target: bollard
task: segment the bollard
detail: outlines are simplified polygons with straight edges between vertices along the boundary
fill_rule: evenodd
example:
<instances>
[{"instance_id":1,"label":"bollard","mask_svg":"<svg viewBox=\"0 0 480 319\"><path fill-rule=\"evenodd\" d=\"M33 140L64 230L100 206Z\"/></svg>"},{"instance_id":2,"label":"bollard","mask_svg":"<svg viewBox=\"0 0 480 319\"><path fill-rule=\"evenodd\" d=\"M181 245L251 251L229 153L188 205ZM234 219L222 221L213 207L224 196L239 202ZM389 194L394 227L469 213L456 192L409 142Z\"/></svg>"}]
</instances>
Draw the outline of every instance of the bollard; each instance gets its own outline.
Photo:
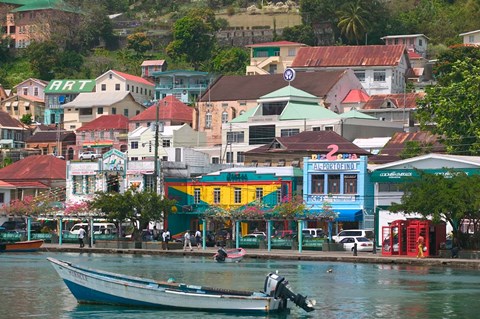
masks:
<instances>
[{"instance_id":1,"label":"bollard","mask_svg":"<svg viewBox=\"0 0 480 319\"><path fill-rule=\"evenodd\" d=\"M354 243L353 250L353 256L357 256L357 243Z\"/></svg>"},{"instance_id":2,"label":"bollard","mask_svg":"<svg viewBox=\"0 0 480 319\"><path fill-rule=\"evenodd\" d=\"M372 254L376 254L376 242L374 238L373 243L373 247Z\"/></svg>"}]
</instances>

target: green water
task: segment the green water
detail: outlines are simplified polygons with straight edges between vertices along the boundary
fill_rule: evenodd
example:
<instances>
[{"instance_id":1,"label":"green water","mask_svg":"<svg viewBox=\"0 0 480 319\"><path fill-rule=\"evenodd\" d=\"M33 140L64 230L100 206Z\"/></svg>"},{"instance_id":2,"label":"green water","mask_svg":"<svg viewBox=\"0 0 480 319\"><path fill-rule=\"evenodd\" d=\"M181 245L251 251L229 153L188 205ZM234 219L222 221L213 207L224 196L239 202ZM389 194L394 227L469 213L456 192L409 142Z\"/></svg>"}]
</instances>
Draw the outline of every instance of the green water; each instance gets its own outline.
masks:
<instances>
[{"instance_id":1,"label":"green water","mask_svg":"<svg viewBox=\"0 0 480 319\"><path fill-rule=\"evenodd\" d=\"M132 318L136 319L197 318L204 316L211 318L398 318L480 318L480 271L461 269L323 262L267 260L245 259L239 264L217 264L211 258L197 257L177 257L63 253L36 253L32 254L0 254L0 318ZM136 309L107 306L92 306L78 305L51 265L45 259L49 256L94 268L126 274L163 280L173 277L178 282L247 290L261 290L266 274L277 270L285 276L294 290L317 300L317 311L308 314L292 305L290 314L262 316L252 316L186 311L172 311Z\"/></svg>"}]
</instances>

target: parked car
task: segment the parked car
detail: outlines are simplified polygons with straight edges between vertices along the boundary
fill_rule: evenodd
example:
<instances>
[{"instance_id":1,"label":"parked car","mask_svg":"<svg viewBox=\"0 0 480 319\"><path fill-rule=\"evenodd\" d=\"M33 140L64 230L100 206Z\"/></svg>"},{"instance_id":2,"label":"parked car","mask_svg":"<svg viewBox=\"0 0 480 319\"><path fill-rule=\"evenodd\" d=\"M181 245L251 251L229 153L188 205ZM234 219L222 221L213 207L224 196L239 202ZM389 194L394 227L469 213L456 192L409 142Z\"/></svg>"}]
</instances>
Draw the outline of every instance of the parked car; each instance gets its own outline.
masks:
<instances>
[{"instance_id":1,"label":"parked car","mask_svg":"<svg viewBox=\"0 0 480 319\"><path fill-rule=\"evenodd\" d=\"M294 234L293 230L277 230L275 236L273 237L278 238L290 239L292 238Z\"/></svg>"},{"instance_id":2,"label":"parked car","mask_svg":"<svg viewBox=\"0 0 480 319\"><path fill-rule=\"evenodd\" d=\"M263 233L259 232L255 232L257 233L251 233L241 237L244 238L255 238L261 240L265 239L266 238L266 234L262 232Z\"/></svg>"},{"instance_id":3,"label":"parked car","mask_svg":"<svg viewBox=\"0 0 480 319\"><path fill-rule=\"evenodd\" d=\"M92 151L87 151L79 154L79 159L82 160L92 160L92 161L96 159L100 158L103 156L100 154L98 154Z\"/></svg>"},{"instance_id":4,"label":"parked car","mask_svg":"<svg viewBox=\"0 0 480 319\"><path fill-rule=\"evenodd\" d=\"M373 242L369 239L365 237L344 237L339 243L343 244L344 249L348 251L353 251L355 243L357 243L357 251L373 251Z\"/></svg>"},{"instance_id":5,"label":"parked car","mask_svg":"<svg viewBox=\"0 0 480 319\"><path fill-rule=\"evenodd\" d=\"M371 240L375 239L374 238L374 234L373 230L357 229L350 229L348 230L344 230L337 234L336 236L332 236L332 238L335 242L339 243L343 238L348 237L365 237Z\"/></svg>"},{"instance_id":6,"label":"parked car","mask_svg":"<svg viewBox=\"0 0 480 319\"><path fill-rule=\"evenodd\" d=\"M326 235L323 229L319 228L306 228L302 229L302 231L303 235L308 234L315 238L322 238L326 237Z\"/></svg>"},{"instance_id":7,"label":"parked car","mask_svg":"<svg viewBox=\"0 0 480 319\"><path fill-rule=\"evenodd\" d=\"M1 226L5 228L7 231L16 230L25 230L26 228L26 223L22 220L8 220L10 221L5 221Z\"/></svg>"}]
</instances>

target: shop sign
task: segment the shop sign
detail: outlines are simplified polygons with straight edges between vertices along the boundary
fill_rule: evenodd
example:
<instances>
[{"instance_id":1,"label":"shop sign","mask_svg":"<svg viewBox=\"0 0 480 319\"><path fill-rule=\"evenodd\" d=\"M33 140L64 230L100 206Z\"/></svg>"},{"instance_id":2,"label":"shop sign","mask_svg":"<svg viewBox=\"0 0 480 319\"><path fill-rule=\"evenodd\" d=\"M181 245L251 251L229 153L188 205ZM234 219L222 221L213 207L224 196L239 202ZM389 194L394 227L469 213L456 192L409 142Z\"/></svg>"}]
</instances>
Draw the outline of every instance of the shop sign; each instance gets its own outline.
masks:
<instances>
[{"instance_id":1,"label":"shop sign","mask_svg":"<svg viewBox=\"0 0 480 319\"><path fill-rule=\"evenodd\" d=\"M358 158L357 154L349 154L351 153L343 154L337 154L338 149L339 149L338 145L334 144L331 144L326 148L331 150L326 154L312 154L311 157L312 160L327 160L331 161L336 160L357 160Z\"/></svg>"},{"instance_id":2,"label":"shop sign","mask_svg":"<svg viewBox=\"0 0 480 319\"><path fill-rule=\"evenodd\" d=\"M229 182L244 181L248 181L248 177L247 174L233 173L228 173L226 177L227 181Z\"/></svg>"}]
</instances>

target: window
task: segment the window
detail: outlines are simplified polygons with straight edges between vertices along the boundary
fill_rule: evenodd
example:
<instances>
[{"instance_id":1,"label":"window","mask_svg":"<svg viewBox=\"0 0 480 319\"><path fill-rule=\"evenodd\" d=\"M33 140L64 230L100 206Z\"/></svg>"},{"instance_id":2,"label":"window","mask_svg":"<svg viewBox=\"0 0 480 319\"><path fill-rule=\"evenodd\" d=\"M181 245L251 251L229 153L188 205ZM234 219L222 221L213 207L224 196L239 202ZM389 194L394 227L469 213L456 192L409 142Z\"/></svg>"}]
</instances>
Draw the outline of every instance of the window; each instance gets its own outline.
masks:
<instances>
[{"instance_id":1,"label":"window","mask_svg":"<svg viewBox=\"0 0 480 319\"><path fill-rule=\"evenodd\" d=\"M93 112L92 108L83 108L79 110L79 115L82 116L89 116L93 114Z\"/></svg>"},{"instance_id":2,"label":"window","mask_svg":"<svg viewBox=\"0 0 480 319\"><path fill-rule=\"evenodd\" d=\"M419 46L423 46L423 40L421 39L420 38L418 42Z\"/></svg>"},{"instance_id":3,"label":"window","mask_svg":"<svg viewBox=\"0 0 480 319\"><path fill-rule=\"evenodd\" d=\"M103 114L103 107L98 107L97 110L97 114L100 114L98 115Z\"/></svg>"},{"instance_id":4,"label":"window","mask_svg":"<svg viewBox=\"0 0 480 319\"><path fill-rule=\"evenodd\" d=\"M106 84L101 84L101 91L106 91Z\"/></svg>"},{"instance_id":5,"label":"window","mask_svg":"<svg viewBox=\"0 0 480 319\"><path fill-rule=\"evenodd\" d=\"M244 141L244 132L242 131L240 132L227 132L227 143L243 143Z\"/></svg>"},{"instance_id":6,"label":"window","mask_svg":"<svg viewBox=\"0 0 480 319\"><path fill-rule=\"evenodd\" d=\"M35 87L34 90L34 96L38 96L39 94L39 92L38 87Z\"/></svg>"},{"instance_id":7,"label":"window","mask_svg":"<svg viewBox=\"0 0 480 319\"><path fill-rule=\"evenodd\" d=\"M131 149L138 149L138 141L132 141L131 144Z\"/></svg>"},{"instance_id":8,"label":"window","mask_svg":"<svg viewBox=\"0 0 480 319\"><path fill-rule=\"evenodd\" d=\"M5 197L4 193L0 193L0 203L4 203L5 199Z\"/></svg>"},{"instance_id":9,"label":"window","mask_svg":"<svg viewBox=\"0 0 480 319\"><path fill-rule=\"evenodd\" d=\"M145 190L150 191L155 191L154 186L155 188L155 177L152 173L151 175L144 175L144 180Z\"/></svg>"},{"instance_id":10,"label":"window","mask_svg":"<svg viewBox=\"0 0 480 319\"><path fill-rule=\"evenodd\" d=\"M357 192L357 175L355 174L346 174L344 177L344 193L347 194L356 194Z\"/></svg>"},{"instance_id":11,"label":"window","mask_svg":"<svg viewBox=\"0 0 480 319\"><path fill-rule=\"evenodd\" d=\"M354 71L354 73L360 82L365 82L365 70L357 70L359 71Z\"/></svg>"},{"instance_id":12,"label":"window","mask_svg":"<svg viewBox=\"0 0 480 319\"><path fill-rule=\"evenodd\" d=\"M112 115L118 114L117 113L117 111L115 107L112 107Z\"/></svg>"},{"instance_id":13,"label":"window","mask_svg":"<svg viewBox=\"0 0 480 319\"><path fill-rule=\"evenodd\" d=\"M163 139L162 142L162 146L165 147L171 147L171 141L168 139Z\"/></svg>"},{"instance_id":14,"label":"window","mask_svg":"<svg viewBox=\"0 0 480 319\"><path fill-rule=\"evenodd\" d=\"M211 128L212 122L212 115L209 111L207 114L206 112L205 119L205 128Z\"/></svg>"},{"instance_id":15,"label":"window","mask_svg":"<svg viewBox=\"0 0 480 319\"><path fill-rule=\"evenodd\" d=\"M129 91L130 90L130 86L128 83L126 86L126 90Z\"/></svg>"},{"instance_id":16,"label":"window","mask_svg":"<svg viewBox=\"0 0 480 319\"><path fill-rule=\"evenodd\" d=\"M475 38L474 35L469 35L468 42L470 43L474 43L475 42Z\"/></svg>"},{"instance_id":17,"label":"window","mask_svg":"<svg viewBox=\"0 0 480 319\"><path fill-rule=\"evenodd\" d=\"M324 187L325 175L321 174L323 175L312 175L311 184L311 193L314 194L324 194Z\"/></svg>"},{"instance_id":18,"label":"window","mask_svg":"<svg viewBox=\"0 0 480 319\"><path fill-rule=\"evenodd\" d=\"M374 81L377 82L385 82L386 80L386 71L384 70L375 70L374 73Z\"/></svg>"},{"instance_id":19,"label":"window","mask_svg":"<svg viewBox=\"0 0 480 319\"><path fill-rule=\"evenodd\" d=\"M298 129L282 129L281 132L281 137L286 137L293 136L300 133L300 130Z\"/></svg>"},{"instance_id":20,"label":"window","mask_svg":"<svg viewBox=\"0 0 480 319\"><path fill-rule=\"evenodd\" d=\"M110 139L114 139L114 130L112 129L111 128L110 132L109 136L110 134Z\"/></svg>"},{"instance_id":21,"label":"window","mask_svg":"<svg viewBox=\"0 0 480 319\"><path fill-rule=\"evenodd\" d=\"M288 51L288 56L295 56L296 54L296 49L294 48L289 48Z\"/></svg>"},{"instance_id":22,"label":"window","mask_svg":"<svg viewBox=\"0 0 480 319\"><path fill-rule=\"evenodd\" d=\"M23 88L23 95L28 95L28 88Z\"/></svg>"},{"instance_id":23,"label":"window","mask_svg":"<svg viewBox=\"0 0 480 319\"><path fill-rule=\"evenodd\" d=\"M201 192L200 188L195 188L194 191L194 204L199 204L200 202Z\"/></svg>"},{"instance_id":24,"label":"window","mask_svg":"<svg viewBox=\"0 0 480 319\"><path fill-rule=\"evenodd\" d=\"M212 164L219 164L220 162L218 157L212 157Z\"/></svg>"},{"instance_id":25,"label":"window","mask_svg":"<svg viewBox=\"0 0 480 319\"><path fill-rule=\"evenodd\" d=\"M237 152L237 163L243 163L245 161L245 157L244 152Z\"/></svg>"},{"instance_id":26,"label":"window","mask_svg":"<svg viewBox=\"0 0 480 319\"><path fill-rule=\"evenodd\" d=\"M105 135L104 137L105 133L106 132L102 131L100 133L100 138L103 139L105 138Z\"/></svg>"},{"instance_id":27,"label":"window","mask_svg":"<svg viewBox=\"0 0 480 319\"><path fill-rule=\"evenodd\" d=\"M92 141L95 137L95 133L93 130L90 134L90 138Z\"/></svg>"},{"instance_id":28,"label":"window","mask_svg":"<svg viewBox=\"0 0 480 319\"><path fill-rule=\"evenodd\" d=\"M325 126L324 129L326 131L334 131L334 127L332 126Z\"/></svg>"},{"instance_id":29,"label":"window","mask_svg":"<svg viewBox=\"0 0 480 319\"><path fill-rule=\"evenodd\" d=\"M235 188L234 191L234 203L238 204L242 203L242 195L241 188Z\"/></svg>"},{"instance_id":30,"label":"window","mask_svg":"<svg viewBox=\"0 0 480 319\"><path fill-rule=\"evenodd\" d=\"M83 194L83 176L74 175L73 178L73 184L72 193L75 194Z\"/></svg>"},{"instance_id":31,"label":"window","mask_svg":"<svg viewBox=\"0 0 480 319\"><path fill-rule=\"evenodd\" d=\"M109 79L112 79L113 78L113 74L110 73L109 75Z\"/></svg>"},{"instance_id":32,"label":"window","mask_svg":"<svg viewBox=\"0 0 480 319\"><path fill-rule=\"evenodd\" d=\"M402 192L402 184L396 183L378 183L378 192Z\"/></svg>"},{"instance_id":33,"label":"window","mask_svg":"<svg viewBox=\"0 0 480 319\"><path fill-rule=\"evenodd\" d=\"M86 186L87 194L94 194L96 189L96 180L95 175L88 175L90 176L86 176Z\"/></svg>"},{"instance_id":34,"label":"window","mask_svg":"<svg viewBox=\"0 0 480 319\"><path fill-rule=\"evenodd\" d=\"M115 89L116 91L120 91L120 84L116 83L118 84L115 84Z\"/></svg>"},{"instance_id":35,"label":"window","mask_svg":"<svg viewBox=\"0 0 480 319\"><path fill-rule=\"evenodd\" d=\"M133 161L138 161L138 157L131 157L130 160Z\"/></svg>"},{"instance_id":36,"label":"window","mask_svg":"<svg viewBox=\"0 0 480 319\"><path fill-rule=\"evenodd\" d=\"M321 131L321 127L312 127L312 131Z\"/></svg>"},{"instance_id":37,"label":"window","mask_svg":"<svg viewBox=\"0 0 480 319\"><path fill-rule=\"evenodd\" d=\"M326 191L330 194L339 194L340 192L340 175L336 174L330 174L332 175L328 175L328 191Z\"/></svg>"},{"instance_id":38,"label":"window","mask_svg":"<svg viewBox=\"0 0 480 319\"><path fill-rule=\"evenodd\" d=\"M233 152L227 152L226 155L226 163L233 163Z\"/></svg>"},{"instance_id":39,"label":"window","mask_svg":"<svg viewBox=\"0 0 480 319\"><path fill-rule=\"evenodd\" d=\"M223 113L222 111L222 123L227 123L228 121L228 112L224 111Z\"/></svg>"},{"instance_id":40,"label":"window","mask_svg":"<svg viewBox=\"0 0 480 319\"><path fill-rule=\"evenodd\" d=\"M283 199L282 192L282 188L280 187L278 187L276 191L276 194L277 204L282 202L282 197Z\"/></svg>"},{"instance_id":41,"label":"window","mask_svg":"<svg viewBox=\"0 0 480 319\"><path fill-rule=\"evenodd\" d=\"M287 164L286 163L285 159L279 159L278 162L277 166L279 167L283 167Z\"/></svg>"},{"instance_id":42,"label":"window","mask_svg":"<svg viewBox=\"0 0 480 319\"><path fill-rule=\"evenodd\" d=\"M214 204L219 204L221 201L221 192L220 188L214 188Z\"/></svg>"},{"instance_id":43,"label":"window","mask_svg":"<svg viewBox=\"0 0 480 319\"><path fill-rule=\"evenodd\" d=\"M263 199L263 188L257 187L256 190L256 200L258 201L262 201Z\"/></svg>"},{"instance_id":44,"label":"window","mask_svg":"<svg viewBox=\"0 0 480 319\"><path fill-rule=\"evenodd\" d=\"M128 117L129 111L128 109L124 109L124 116Z\"/></svg>"}]
</instances>

